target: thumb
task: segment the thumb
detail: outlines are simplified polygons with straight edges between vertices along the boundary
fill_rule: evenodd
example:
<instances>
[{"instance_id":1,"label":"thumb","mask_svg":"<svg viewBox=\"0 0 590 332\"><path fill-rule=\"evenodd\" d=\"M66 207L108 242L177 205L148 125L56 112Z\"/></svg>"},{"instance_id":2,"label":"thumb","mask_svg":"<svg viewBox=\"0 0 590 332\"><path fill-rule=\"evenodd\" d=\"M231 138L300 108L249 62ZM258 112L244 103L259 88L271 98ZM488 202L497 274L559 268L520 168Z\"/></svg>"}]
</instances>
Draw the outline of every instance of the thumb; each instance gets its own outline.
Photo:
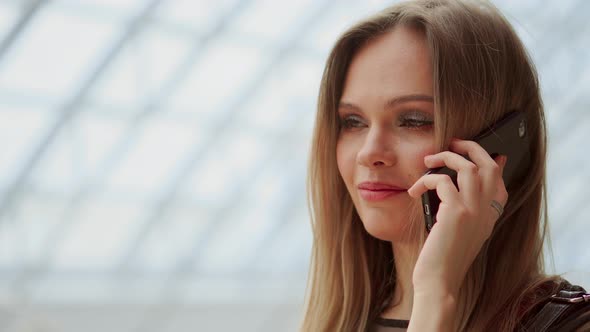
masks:
<instances>
[{"instance_id":1,"label":"thumb","mask_svg":"<svg viewBox=\"0 0 590 332\"><path fill-rule=\"evenodd\" d=\"M502 155L500 158L499 163L500 168L502 175L503 173L503 171L507 162L507 157L506 155Z\"/></svg>"}]
</instances>

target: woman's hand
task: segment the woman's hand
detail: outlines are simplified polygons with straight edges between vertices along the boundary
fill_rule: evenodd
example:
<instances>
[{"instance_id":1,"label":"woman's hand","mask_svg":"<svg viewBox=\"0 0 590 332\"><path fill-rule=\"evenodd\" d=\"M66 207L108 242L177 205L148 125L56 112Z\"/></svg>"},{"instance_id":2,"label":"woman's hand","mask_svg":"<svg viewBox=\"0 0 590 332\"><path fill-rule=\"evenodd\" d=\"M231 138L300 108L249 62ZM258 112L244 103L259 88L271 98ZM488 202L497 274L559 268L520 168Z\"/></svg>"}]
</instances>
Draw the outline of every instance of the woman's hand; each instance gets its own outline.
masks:
<instances>
[{"instance_id":1,"label":"woman's hand","mask_svg":"<svg viewBox=\"0 0 590 332\"><path fill-rule=\"evenodd\" d=\"M408 191L410 197L419 198L425 191L435 189L441 201L434 225L422 249L415 266L413 274L414 296L432 296L434 291L439 296L456 296L469 268L480 251L484 243L490 236L496 222L500 217L498 211L490 205L493 199L505 207L508 198L508 194L502 178L503 169L507 158L499 155L495 160L476 142L464 140L454 139L449 146L450 151L444 151L434 155L425 157L425 165L430 168L445 166L457 171L458 191L448 175L441 174L431 174L422 176ZM472 161L465 159L462 155L468 155Z\"/></svg>"}]
</instances>

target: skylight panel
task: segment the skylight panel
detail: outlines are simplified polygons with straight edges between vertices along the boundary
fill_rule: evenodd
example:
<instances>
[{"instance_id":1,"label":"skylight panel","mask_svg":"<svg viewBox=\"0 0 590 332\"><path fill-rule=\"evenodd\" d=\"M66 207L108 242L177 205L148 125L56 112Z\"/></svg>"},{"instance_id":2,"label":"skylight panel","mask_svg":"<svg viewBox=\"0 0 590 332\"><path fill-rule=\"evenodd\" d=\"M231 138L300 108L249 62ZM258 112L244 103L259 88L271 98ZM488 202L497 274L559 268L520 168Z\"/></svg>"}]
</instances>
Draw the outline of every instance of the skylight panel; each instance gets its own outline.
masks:
<instances>
[{"instance_id":1,"label":"skylight panel","mask_svg":"<svg viewBox=\"0 0 590 332\"><path fill-rule=\"evenodd\" d=\"M131 147L124 159L118 163L113 171L105 181L105 185L109 191L128 193L153 198L167 183L184 160L188 158L188 153L194 145L198 144L202 138L200 133L185 125L155 117L143 125L139 132L137 137L133 136Z\"/></svg>"},{"instance_id":2,"label":"skylight panel","mask_svg":"<svg viewBox=\"0 0 590 332\"><path fill-rule=\"evenodd\" d=\"M108 44L114 37L115 27L109 24L67 14L49 6L42 8L35 18L5 55L3 60L0 64L0 90L11 90L22 91L27 93L52 96L62 100L76 92L102 56Z\"/></svg>"},{"instance_id":3,"label":"skylight panel","mask_svg":"<svg viewBox=\"0 0 590 332\"><path fill-rule=\"evenodd\" d=\"M145 106L164 97L160 95L168 82L174 79L173 75L184 58L189 48L189 40L181 36L173 34L164 30L151 26L142 31L140 35L127 45L124 50L107 70L100 81L94 89L91 98L96 102L121 108L124 112L135 113L143 111Z\"/></svg>"},{"instance_id":4,"label":"skylight panel","mask_svg":"<svg viewBox=\"0 0 590 332\"><path fill-rule=\"evenodd\" d=\"M115 267L127 247L128 242L140 229L145 216L145 205L137 202L109 197L93 196L82 204L76 217L76 221L69 229L64 229L65 235L63 240L58 245L52 262L52 268L64 270L87 270L98 271Z\"/></svg>"}]
</instances>

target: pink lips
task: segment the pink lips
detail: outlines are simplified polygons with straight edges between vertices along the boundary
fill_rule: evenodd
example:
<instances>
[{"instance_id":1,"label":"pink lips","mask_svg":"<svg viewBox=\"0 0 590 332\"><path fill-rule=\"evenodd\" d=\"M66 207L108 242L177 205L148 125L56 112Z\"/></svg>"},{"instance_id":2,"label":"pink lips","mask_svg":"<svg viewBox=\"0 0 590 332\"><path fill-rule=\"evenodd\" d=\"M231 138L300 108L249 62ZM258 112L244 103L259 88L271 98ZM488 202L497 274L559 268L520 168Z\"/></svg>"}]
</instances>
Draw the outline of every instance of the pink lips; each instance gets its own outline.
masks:
<instances>
[{"instance_id":1,"label":"pink lips","mask_svg":"<svg viewBox=\"0 0 590 332\"><path fill-rule=\"evenodd\" d=\"M392 185L384 183L374 182L364 182L358 185L359 192L362 198L368 201L380 201L402 193L407 192L407 189Z\"/></svg>"}]
</instances>

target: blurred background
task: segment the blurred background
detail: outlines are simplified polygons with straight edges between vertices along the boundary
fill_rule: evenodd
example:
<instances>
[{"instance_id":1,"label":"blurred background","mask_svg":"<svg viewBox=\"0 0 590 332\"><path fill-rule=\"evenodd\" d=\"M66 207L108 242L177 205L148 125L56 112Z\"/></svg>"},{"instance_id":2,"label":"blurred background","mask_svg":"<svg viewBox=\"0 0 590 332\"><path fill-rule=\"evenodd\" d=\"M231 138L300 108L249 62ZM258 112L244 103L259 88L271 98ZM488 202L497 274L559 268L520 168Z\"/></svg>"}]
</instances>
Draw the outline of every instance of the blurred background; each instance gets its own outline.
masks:
<instances>
[{"instance_id":1,"label":"blurred background","mask_svg":"<svg viewBox=\"0 0 590 332\"><path fill-rule=\"evenodd\" d=\"M301 316L311 244L311 234L305 196L306 161L320 76L327 53L340 32L353 22L393 2L387 1L273 0L62 0L46 1L0 0L0 331L145 331L296 331ZM590 251L588 247L586 201L589 191L590 71L589 24L590 0L526 1L503 0L494 2L510 19L529 50L540 72L550 137L548 181L552 241L555 263L548 272L563 273L573 282L590 287Z\"/></svg>"}]
</instances>

